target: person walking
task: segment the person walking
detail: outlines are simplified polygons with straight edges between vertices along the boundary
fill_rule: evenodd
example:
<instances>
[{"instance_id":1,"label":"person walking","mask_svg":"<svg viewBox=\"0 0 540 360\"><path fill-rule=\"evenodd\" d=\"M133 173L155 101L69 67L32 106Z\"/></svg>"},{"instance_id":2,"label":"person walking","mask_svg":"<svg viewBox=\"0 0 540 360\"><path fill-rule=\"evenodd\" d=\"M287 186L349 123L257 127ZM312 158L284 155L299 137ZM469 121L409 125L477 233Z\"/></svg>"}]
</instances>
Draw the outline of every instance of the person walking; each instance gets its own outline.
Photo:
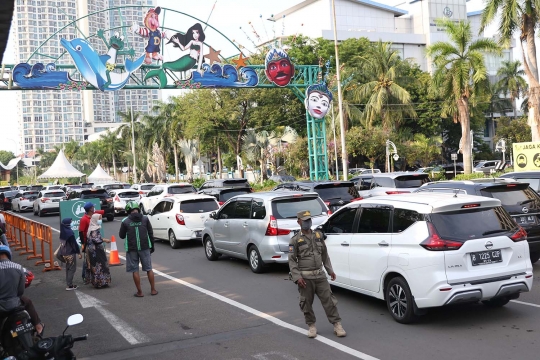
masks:
<instances>
[{"instance_id":1,"label":"person walking","mask_svg":"<svg viewBox=\"0 0 540 360\"><path fill-rule=\"evenodd\" d=\"M87 279L89 278L91 284L96 288L107 287L111 282L111 277L107 261L107 257L103 243L110 243L110 240L102 238L101 232L102 222L102 215L97 213L92 215L87 234L86 249L87 268L89 273L89 277L87 273Z\"/></svg>"},{"instance_id":2,"label":"person walking","mask_svg":"<svg viewBox=\"0 0 540 360\"><path fill-rule=\"evenodd\" d=\"M289 245L289 263L291 279L298 285L298 289L300 296L299 302L300 308L304 314L305 320L309 328L308 333L308 338L315 338L317 335L316 322L316 317L312 307L315 293L318 296L324 309L329 322L334 325L334 333L339 337L345 337L346 333L341 324L341 320L337 308L337 300L331 290L330 285L322 268L324 266L326 271L330 276L332 281L336 280L336 275L333 270L325 242L326 236L321 230L311 230L312 222L310 211L301 211L297 213L297 221L301 228L301 231L291 238Z\"/></svg>"},{"instance_id":3,"label":"person walking","mask_svg":"<svg viewBox=\"0 0 540 360\"><path fill-rule=\"evenodd\" d=\"M155 281L151 263L151 255L154 251L154 241L153 230L149 220L139 212L139 204L132 201L127 203L125 209L128 215L122 222L119 231L119 238L125 239L126 261L126 271L132 274L137 291L134 295L136 297L143 297L144 295L141 288L139 270L139 262L142 266L142 270L147 272L148 279L151 287L151 295L157 295L158 291L155 288Z\"/></svg>"},{"instance_id":4,"label":"person walking","mask_svg":"<svg viewBox=\"0 0 540 360\"><path fill-rule=\"evenodd\" d=\"M76 256L82 259L82 255L80 251L79 245L78 245L73 231L71 227L72 219L70 218L63 218L60 229L60 238L61 246L60 255L62 255L65 261L66 265L66 291L75 290L79 287L73 284L73 280L77 265Z\"/></svg>"},{"instance_id":5,"label":"person walking","mask_svg":"<svg viewBox=\"0 0 540 360\"><path fill-rule=\"evenodd\" d=\"M104 215L104 210L95 210L94 204L90 202L86 202L83 207L85 211L85 215L81 219L79 225L79 235L80 241L82 245L82 251L85 256L83 263L82 272L82 277L85 285L90 284L90 276L88 272L87 266L86 251L86 243L88 230L90 223L91 218L94 213Z\"/></svg>"}]
</instances>

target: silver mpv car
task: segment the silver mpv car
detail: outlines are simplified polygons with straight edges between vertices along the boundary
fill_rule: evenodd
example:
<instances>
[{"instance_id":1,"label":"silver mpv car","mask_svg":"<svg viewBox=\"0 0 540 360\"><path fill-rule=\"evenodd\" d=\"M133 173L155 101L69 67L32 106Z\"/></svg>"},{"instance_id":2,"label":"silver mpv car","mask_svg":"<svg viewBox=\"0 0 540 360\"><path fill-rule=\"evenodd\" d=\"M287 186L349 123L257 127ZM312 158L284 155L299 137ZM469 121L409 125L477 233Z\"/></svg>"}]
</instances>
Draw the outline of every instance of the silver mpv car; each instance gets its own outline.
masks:
<instances>
[{"instance_id":1,"label":"silver mpv car","mask_svg":"<svg viewBox=\"0 0 540 360\"><path fill-rule=\"evenodd\" d=\"M288 263L289 240L299 229L297 222L297 212L307 210L311 212L313 220L313 227L322 224L328 217L328 208L316 193L272 191L240 195L231 199L216 212L210 214L210 218L206 220L202 236L205 253L208 260L215 261L222 255L248 260L251 270L256 273L263 272L267 263Z\"/></svg>"}]
</instances>

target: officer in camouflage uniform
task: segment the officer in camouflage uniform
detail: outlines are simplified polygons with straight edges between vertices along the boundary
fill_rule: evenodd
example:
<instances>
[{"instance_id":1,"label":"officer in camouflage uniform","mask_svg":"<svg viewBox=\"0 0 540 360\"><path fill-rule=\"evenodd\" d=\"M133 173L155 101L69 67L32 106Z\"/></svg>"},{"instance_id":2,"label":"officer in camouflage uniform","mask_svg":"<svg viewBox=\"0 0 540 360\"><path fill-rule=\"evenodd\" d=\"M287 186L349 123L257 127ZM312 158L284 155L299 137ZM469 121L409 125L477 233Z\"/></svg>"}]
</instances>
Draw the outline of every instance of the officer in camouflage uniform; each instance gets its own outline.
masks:
<instances>
[{"instance_id":1,"label":"officer in camouflage uniform","mask_svg":"<svg viewBox=\"0 0 540 360\"><path fill-rule=\"evenodd\" d=\"M339 337L345 337L346 333L341 324L341 320L336 306L337 300L332 293L330 285L322 268L323 266L333 282L336 277L332 267L325 243L326 235L319 230L311 231L312 222L310 211L301 211L297 213L298 223L302 229L290 240L289 249L289 264L292 280L297 284L300 295L300 307L304 314L306 322L309 327L308 334L309 339L317 337L316 322L316 318L312 306L315 294L319 297L328 319L334 326L334 333Z\"/></svg>"}]
</instances>

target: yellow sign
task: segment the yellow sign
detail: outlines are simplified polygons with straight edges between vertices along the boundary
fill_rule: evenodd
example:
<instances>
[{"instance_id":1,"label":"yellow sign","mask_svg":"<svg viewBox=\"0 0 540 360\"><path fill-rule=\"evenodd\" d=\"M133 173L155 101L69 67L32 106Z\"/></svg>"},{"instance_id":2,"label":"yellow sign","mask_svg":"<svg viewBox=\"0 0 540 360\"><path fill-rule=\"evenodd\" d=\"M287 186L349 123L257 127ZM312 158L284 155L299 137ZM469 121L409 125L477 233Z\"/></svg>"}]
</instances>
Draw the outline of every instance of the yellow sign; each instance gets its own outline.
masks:
<instances>
[{"instance_id":1,"label":"yellow sign","mask_svg":"<svg viewBox=\"0 0 540 360\"><path fill-rule=\"evenodd\" d=\"M522 143L513 143L513 151L514 171L521 171L540 170L540 142L526 142Z\"/></svg>"}]
</instances>

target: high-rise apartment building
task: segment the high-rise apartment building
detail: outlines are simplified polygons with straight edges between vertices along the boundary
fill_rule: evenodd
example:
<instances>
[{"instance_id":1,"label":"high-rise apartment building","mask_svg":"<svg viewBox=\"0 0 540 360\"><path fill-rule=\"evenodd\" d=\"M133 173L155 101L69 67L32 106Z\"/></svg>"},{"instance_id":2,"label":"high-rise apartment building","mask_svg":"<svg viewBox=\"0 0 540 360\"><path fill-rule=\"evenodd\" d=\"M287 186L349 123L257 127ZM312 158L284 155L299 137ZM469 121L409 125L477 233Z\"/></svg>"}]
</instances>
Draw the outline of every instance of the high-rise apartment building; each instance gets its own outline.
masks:
<instances>
[{"instance_id":1,"label":"high-rise apartment building","mask_svg":"<svg viewBox=\"0 0 540 360\"><path fill-rule=\"evenodd\" d=\"M49 91L34 91L19 91L18 98L19 125L22 151L27 152L39 149L52 150L56 145L73 140L83 143L87 135L118 125L121 120L117 113L132 106L134 111L149 112L153 105L153 101L160 99L160 92L156 90L121 90L114 92L55 90ZM154 0L17 0L12 26L15 46L15 58L17 62L41 63L72 64L72 60L64 51L60 43L60 38L72 39L78 37L88 37L97 33L99 29L107 30L121 25L142 24L147 10L154 5ZM130 33L125 38L126 46L134 48L137 57L144 53L145 41ZM106 53L107 49L104 43L97 37L90 37L90 42L99 53ZM121 9L93 14L101 10L131 5L144 6L133 8L125 7ZM73 20L86 16L84 20L77 22L77 26L71 25L54 34ZM108 39L112 34L106 31L105 35Z\"/></svg>"}]
</instances>

